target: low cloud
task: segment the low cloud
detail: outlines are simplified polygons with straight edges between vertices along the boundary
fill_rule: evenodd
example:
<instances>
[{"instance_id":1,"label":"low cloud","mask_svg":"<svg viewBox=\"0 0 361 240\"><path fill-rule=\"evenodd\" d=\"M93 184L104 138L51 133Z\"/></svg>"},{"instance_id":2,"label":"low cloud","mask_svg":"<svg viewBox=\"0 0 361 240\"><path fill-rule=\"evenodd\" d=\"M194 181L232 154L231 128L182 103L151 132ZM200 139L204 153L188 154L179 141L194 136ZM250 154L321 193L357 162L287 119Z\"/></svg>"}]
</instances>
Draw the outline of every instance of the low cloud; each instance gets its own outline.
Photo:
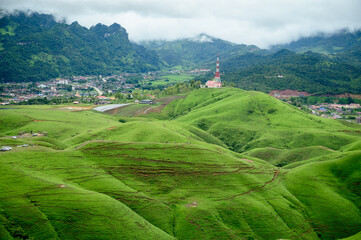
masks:
<instances>
[{"instance_id":1,"label":"low cloud","mask_svg":"<svg viewBox=\"0 0 361 240\"><path fill-rule=\"evenodd\" d=\"M60 19L65 17L68 22L77 21L84 26L89 27L100 22L107 25L117 22L127 29L131 39L135 41L154 39L171 39L191 37L203 32L213 36L237 43L252 44L265 48L273 44L289 42L305 36L311 36L321 32L331 33L344 28L352 30L361 29L361 0L295 0L291 1L279 0L252 0L247 1L225 0L221 1L205 0L171 0L123 0L119 1L113 0L80 0L76 1L68 0L16 0L1 0L1 8L11 11L15 9L36 11L54 14Z\"/></svg>"}]
</instances>

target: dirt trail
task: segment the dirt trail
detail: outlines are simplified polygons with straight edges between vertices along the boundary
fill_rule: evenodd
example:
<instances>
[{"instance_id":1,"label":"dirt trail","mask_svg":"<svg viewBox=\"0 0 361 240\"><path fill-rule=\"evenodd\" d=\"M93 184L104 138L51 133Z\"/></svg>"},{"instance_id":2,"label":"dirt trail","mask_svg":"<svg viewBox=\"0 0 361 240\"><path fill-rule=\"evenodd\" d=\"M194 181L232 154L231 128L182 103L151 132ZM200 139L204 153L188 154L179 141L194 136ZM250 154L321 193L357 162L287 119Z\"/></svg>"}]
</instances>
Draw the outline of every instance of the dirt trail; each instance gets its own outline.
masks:
<instances>
[{"instance_id":1,"label":"dirt trail","mask_svg":"<svg viewBox=\"0 0 361 240\"><path fill-rule=\"evenodd\" d=\"M335 150L333 150L324 146L320 146L322 145L318 146L319 147L325 149L329 151L331 151L335 152Z\"/></svg>"},{"instance_id":2,"label":"dirt trail","mask_svg":"<svg viewBox=\"0 0 361 240\"><path fill-rule=\"evenodd\" d=\"M262 189L268 185L269 184L273 182L277 177L279 173L279 170L276 170L272 179L269 181L263 184L262 186L250 189L247 191L246 192L234 195L226 199L223 200L230 200L236 198L236 197L248 194L254 191L256 191Z\"/></svg>"},{"instance_id":3,"label":"dirt trail","mask_svg":"<svg viewBox=\"0 0 361 240\"><path fill-rule=\"evenodd\" d=\"M95 142L112 142L114 141L106 140L90 140L92 141L88 141L74 148L74 150L77 150L82 147L88 144Z\"/></svg>"}]
</instances>

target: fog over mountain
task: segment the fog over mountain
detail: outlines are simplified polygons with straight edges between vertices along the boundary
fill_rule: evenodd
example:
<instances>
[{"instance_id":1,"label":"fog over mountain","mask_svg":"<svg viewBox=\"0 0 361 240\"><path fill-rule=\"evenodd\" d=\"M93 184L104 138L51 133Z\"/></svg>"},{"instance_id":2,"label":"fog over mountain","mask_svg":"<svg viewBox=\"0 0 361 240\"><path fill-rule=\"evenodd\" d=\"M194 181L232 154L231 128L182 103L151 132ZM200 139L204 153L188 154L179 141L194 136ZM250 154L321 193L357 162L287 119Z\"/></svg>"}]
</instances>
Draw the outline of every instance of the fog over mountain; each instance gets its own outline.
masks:
<instances>
[{"instance_id":1,"label":"fog over mountain","mask_svg":"<svg viewBox=\"0 0 361 240\"><path fill-rule=\"evenodd\" d=\"M203 32L213 36L237 43L252 44L265 48L275 44L287 43L303 37L312 36L321 32L328 33L333 33L341 29L348 29L352 31L361 28L361 16L358 12L361 8L361 2L357 0L347 0L343 1L331 0L300 0L290 1L278 0L268 1L264 0L242 1L224 0L226 1L201 0L197 1L185 0L168 1L164 0L128 0L114 1L106 0L102 1L88 0L78 1L56 0L51 1L39 0L1 0L1 8L7 11L12 11L16 9L37 11L54 14L60 19L65 18L67 22L78 21L81 25L90 27L100 22L109 25L116 22L125 27L129 33L130 39L134 41L161 39L173 40L178 38L191 37Z\"/></svg>"}]
</instances>

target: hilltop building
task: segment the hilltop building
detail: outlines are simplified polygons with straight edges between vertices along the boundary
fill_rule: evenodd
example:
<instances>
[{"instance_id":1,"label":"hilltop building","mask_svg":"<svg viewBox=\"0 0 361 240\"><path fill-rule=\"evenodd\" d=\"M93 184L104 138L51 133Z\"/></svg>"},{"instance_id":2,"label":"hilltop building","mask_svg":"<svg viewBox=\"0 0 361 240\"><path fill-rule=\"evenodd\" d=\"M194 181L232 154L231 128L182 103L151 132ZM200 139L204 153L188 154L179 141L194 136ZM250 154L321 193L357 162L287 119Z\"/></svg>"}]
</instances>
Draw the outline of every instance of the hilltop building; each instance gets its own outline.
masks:
<instances>
[{"instance_id":1,"label":"hilltop building","mask_svg":"<svg viewBox=\"0 0 361 240\"><path fill-rule=\"evenodd\" d=\"M217 59L216 72L215 77L213 81L211 80L207 81L206 86L209 88L220 88L222 87L221 78L220 80L219 65L219 54L217 54Z\"/></svg>"}]
</instances>

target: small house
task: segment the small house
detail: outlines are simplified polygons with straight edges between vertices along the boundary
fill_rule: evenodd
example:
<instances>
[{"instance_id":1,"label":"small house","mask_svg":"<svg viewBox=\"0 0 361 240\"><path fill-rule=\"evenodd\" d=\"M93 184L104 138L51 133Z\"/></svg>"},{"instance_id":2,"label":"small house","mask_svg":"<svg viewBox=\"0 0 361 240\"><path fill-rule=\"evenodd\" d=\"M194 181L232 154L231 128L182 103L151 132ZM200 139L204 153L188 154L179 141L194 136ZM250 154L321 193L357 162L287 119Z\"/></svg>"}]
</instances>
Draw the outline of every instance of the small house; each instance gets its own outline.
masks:
<instances>
[{"instance_id":1,"label":"small house","mask_svg":"<svg viewBox=\"0 0 361 240\"><path fill-rule=\"evenodd\" d=\"M153 100L146 99L144 99L146 100L142 100L141 99L140 104L151 104L149 105L154 104Z\"/></svg>"}]
</instances>

